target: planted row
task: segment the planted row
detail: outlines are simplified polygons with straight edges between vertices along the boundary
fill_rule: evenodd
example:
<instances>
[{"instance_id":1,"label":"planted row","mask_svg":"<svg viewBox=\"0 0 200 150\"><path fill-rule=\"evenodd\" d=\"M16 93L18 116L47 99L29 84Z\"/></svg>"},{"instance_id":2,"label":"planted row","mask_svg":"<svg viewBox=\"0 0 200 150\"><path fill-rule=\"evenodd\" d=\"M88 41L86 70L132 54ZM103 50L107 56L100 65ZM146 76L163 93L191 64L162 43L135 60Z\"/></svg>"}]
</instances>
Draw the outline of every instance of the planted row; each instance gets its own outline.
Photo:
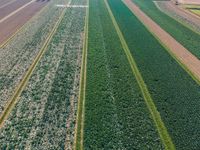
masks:
<instances>
[{"instance_id":1,"label":"planted row","mask_svg":"<svg viewBox=\"0 0 200 150\"><path fill-rule=\"evenodd\" d=\"M131 0L134 2L151 18L173 37L186 48L198 58L200 59L199 42L200 44L200 35L196 33L191 30L174 19L170 17L158 9L155 5L153 1L154 0Z\"/></svg>"},{"instance_id":2,"label":"planted row","mask_svg":"<svg viewBox=\"0 0 200 150\"><path fill-rule=\"evenodd\" d=\"M122 47L120 41L105 5L104 1L94 0L90 0L89 29L87 63L86 95L85 100L85 110L84 133L84 149L158 149L163 149L163 146L158 135L157 131L146 105L136 80L134 76L129 63Z\"/></svg>"},{"instance_id":3,"label":"planted row","mask_svg":"<svg viewBox=\"0 0 200 150\"><path fill-rule=\"evenodd\" d=\"M72 149L74 134L74 128L76 116L77 99L79 84L79 77L82 46L82 35L84 24L85 8L66 8L66 12L62 20L45 53L32 75L26 87L20 97L19 101L11 113L3 128L0 131L0 149L50 149Z\"/></svg>"},{"instance_id":4,"label":"planted row","mask_svg":"<svg viewBox=\"0 0 200 150\"><path fill-rule=\"evenodd\" d=\"M109 0L109 3L122 32L134 58L152 97L160 114L177 149L198 149L200 146L199 144L200 138L198 135L200 134L199 128L200 124L200 120L199 116L200 112L200 100L199 102L200 94L200 87L172 57L168 54L167 50L163 47L134 15L123 3L121 0Z\"/></svg>"},{"instance_id":5,"label":"planted row","mask_svg":"<svg viewBox=\"0 0 200 150\"><path fill-rule=\"evenodd\" d=\"M61 8L55 7L55 6L58 2L63 4L63 0L59 0L57 1L50 1L45 7L40 14L36 14L23 28L9 43L6 47L0 49L0 114L3 111L9 99L13 94L15 91L15 89L24 76L28 68L29 68L39 51L42 47L49 34L59 17L62 10Z\"/></svg>"}]
</instances>

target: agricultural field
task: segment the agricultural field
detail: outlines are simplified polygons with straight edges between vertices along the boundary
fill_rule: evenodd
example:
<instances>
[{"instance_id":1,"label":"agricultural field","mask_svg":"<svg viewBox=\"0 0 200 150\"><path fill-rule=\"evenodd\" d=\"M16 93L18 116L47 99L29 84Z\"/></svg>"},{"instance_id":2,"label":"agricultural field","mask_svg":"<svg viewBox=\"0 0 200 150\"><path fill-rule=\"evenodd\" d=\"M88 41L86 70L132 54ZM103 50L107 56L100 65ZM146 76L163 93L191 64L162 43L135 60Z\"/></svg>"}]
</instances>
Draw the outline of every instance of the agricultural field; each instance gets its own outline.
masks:
<instances>
[{"instance_id":1,"label":"agricultural field","mask_svg":"<svg viewBox=\"0 0 200 150\"><path fill-rule=\"evenodd\" d=\"M158 9L171 17L175 19L184 25L190 28L196 32L200 33L200 19L190 13L187 12L189 11L185 11L184 7L181 5L175 5L173 2L169 1L154 1L154 2Z\"/></svg>"},{"instance_id":2,"label":"agricultural field","mask_svg":"<svg viewBox=\"0 0 200 150\"><path fill-rule=\"evenodd\" d=\"M157 23L173 37L199 59L200 59L200 53L199 49L200 37L198 33L193 32L193 31L177 21L164 13L157 8L153 1L154 0L132 0L133 2L139 6L142 11L143 11L151 18Z\"/></svg>"},{"instance_id":3,"label":"agricultural field","mask_svg":"<svg viewBox=\"0 0 200 150\"><path fill-rule=\"evenodd\" d=\"M200 124L200 120L198 119L200 102L199 103L200 91L199 83L198 85L175 60L171 57L167 51L157 40L144 26L123 3L122 1L118 0L108 0L114 15L119 25L127 43L140 71L158 110L160 112L161 116L177 149L189 149L191 148L198 149L200 142L199 144L198 128Z\"/></svg>"},{"instance_id":4,"label":"agricultural field","mask_svg":"<svg viewBox=\"0 0 200 150\"><path fill-rule=\"evenodd\" d=\"M200 117L200 59L200 37L199 18L180 7L175 1L131 0L0 0L0 150L97 150L101 149L110 150L118 150L133 149L144 150L148 149L157 150L198 150L200 146ZM193 9L193 5L185 5L189 9ZM191 0L195 2L199 0Z\"/></svg>"},{"instance_id":5,"label":"agricultural field","mask_svg":"<svg viewBox=\"0 0 200 150\"><path fill-rule=\"evenodd\" d=\"M37 15L29 22L25 26L22 31L19 32L12 40L9 44L4 47L0 47L0 113L3 111L6 106L6 105L17 86L22 79L25 73L30 66L32 62L36 56L38 52L42 47L49 33L52 29L62 10L55 7L55 2L51 2L41 13L42 14Z\"/></svg>"},{"instance_id":6,"label":"agricultural field","mask_svg":"<svg viewBox=\"0 0 200 150\"><path fill-rule=\"evenodd\" d=\"M46 17L42 15L37 17L44 17L41 21L46 21L46 26L42 22L38 20L39 23L43 24L41 27L36 28L39 24L35 27L37 32L33 35L33 39L38 41L31 41L31 37L29 39L33 44L28 43L24 46L28 48L23 50L25 54L21 56L17 53L18 57L11 55L11 51L9 57L12 57L16 59L16 65L22 67L28 66L32 61L30 56L34 59L34 55L29 55L31 53L37 54L37 51L33 52L33 49L41 49L39 41L43 39L43 43L54 25L56 20L62 16L62 19L55 33L52 37L46 48L46 50L37 66L33 72L26 86L18 99L18 102L12 110L9 115L0 131L0 149L45 149L49 148L54 149L71 149L73 141L76 114L77 98L79 83L79 79L82 49L85 16L86 8L61 8L55 7L55 2L52 3L47 6L51 8L45 8ZM2 87L5 86L13 90L13 86L2 81ZM12 76L19 78L13 68L13 72ZM72 0L73 5L80 2L77 0ZM8 66L4 66L9 69L9 64L11 67L11 62L8 62ZM29 24L27 24L27 30L30 29ZM32 21L37 22L36 17ZM5 68L1 68L7 73ZM9 95L2 92L4 94L8 97ZM14 83L18 81L13 79ZM21 70L26 71L23 67ZM22 31L27 34L27 31ZM19 68L15 71L20 71ZM4 82L7 85L3 85ZM13 45L8 45L9 47Z\"/></svg>"},{"instance_id":7,"label":"agricultural field","mask_svg":"<svg viewBox=\"0 0 200 150\"><path fill-rule=\"evenodd\" d=\"M184 8L197 15L198 16L200 16L200 5L184 5Z\"/></svg>"},{"instance_id":8,"label":"agricultural field","mask_svg":"<svg viewBox=\"0 0 200 150\"><path fill-rule=\"evenodd\" d=\"M138 149L144 149L148 148L153 149L162 149L163 147L147 107L137 84L137 83L122 47L118 36L115 30L108 12L103 1L94 0L90 2L89 28L87 58L87 71L85 105L84 137L84 149L129 149L133 148Z\"/></svg>"}]
</instances>

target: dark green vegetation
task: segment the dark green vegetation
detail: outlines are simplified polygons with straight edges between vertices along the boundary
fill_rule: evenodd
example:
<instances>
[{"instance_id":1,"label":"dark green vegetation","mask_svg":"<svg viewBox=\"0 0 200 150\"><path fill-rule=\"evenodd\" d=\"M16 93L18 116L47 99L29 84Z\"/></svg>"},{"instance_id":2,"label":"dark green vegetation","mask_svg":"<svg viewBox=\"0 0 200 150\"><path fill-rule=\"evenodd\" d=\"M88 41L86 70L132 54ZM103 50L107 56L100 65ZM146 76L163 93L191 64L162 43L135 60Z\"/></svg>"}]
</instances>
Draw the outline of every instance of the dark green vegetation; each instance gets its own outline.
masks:
<instances>
[{"instance_id":1,"label":"dark green vegetation","mask_svg":"<svg viewBox=\"0 0 200 150\"><path fill-rule=\"evenodd\" d=\"M89 27L87 66L86 94L85 105L85 115L84 138L84 149L115 149L163 149L161 142L155 127L140 90L129 63L120 43L120 41L105 5L103 0L102 1L96 0L90 0Z\"/></svg>"},{"instance_id":2,"label":"dark green vegetation","mask_svg":"<svg viewBox=\"0 0 200 150\"><path fill-rule=\"evenodd\" d=\"M177 21L167 15L159 10L155 5L153 2L153 0L131 0L134 2L139 6L142 11L143 11L157 23L166 31L193 54L200 59L200 35L194 32Z\"/></svg>"},{"instance_id":3,"label":"dark green vegetation","mask_svg":"<svg viewBox=\"0 0 200 150\"><path fill-rule=\"evenodd\" d=\"M197 84L178 64L167 52L153 36L148 31L142 24L123 3L121 0L108 0L114 15L119 25L124 36L141 73L160 114L177 149L196 149L200 147L200 136L199 138L200 133L199 128L200 124L200 120L199 116L200 112L199 106L200 108L200 88Z\"/></svg>"}]
</instances>

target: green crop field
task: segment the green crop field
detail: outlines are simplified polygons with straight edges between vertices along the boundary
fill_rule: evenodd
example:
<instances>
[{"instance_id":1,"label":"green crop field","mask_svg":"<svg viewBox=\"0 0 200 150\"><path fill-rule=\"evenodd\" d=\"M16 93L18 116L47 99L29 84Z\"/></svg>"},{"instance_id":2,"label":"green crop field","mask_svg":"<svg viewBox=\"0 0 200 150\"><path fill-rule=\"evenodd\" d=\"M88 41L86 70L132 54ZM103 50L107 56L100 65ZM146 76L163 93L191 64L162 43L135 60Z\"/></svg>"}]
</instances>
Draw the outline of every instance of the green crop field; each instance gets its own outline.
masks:
<instances>
[{"instance_id":1,"label":"green crop field","mask_svg":"<svg viewBox=\"0 0 200 150\"><path fill-rule=\"evenodd\" d=\"M40 149L48 149L49 146L52 149L58 149L71 148L73 141L75 122L77 106L76 108L78 93L79 75L80 69L82 45L82 35L84 31L84 20L86 9L80 8L68 8L65 12L62 20L57 30L48 46L46 51L40 62L33 73L26 87L20 96L19 101L12 111L3 128L0 129L0 149L25 149L29 148ZM80 0L73 0L72 2L76 4Z\"/></svg>"},{"instance_id":2,"label":"green crop field","mask_svg":"<svg viewBox=\"0 0 200 150\"><path fill-rule=\"evenodd\" d=\"M165 124L177 149L181 149L184 148L189 149L190 147L197 148L199 147L198 141L200 140L198 135L200 133L196 130L200 124L200 119L198 119L200 112L199 108L200 104L199 98L200 96L199 86L178 64L168 53L165 49L148 31L144 26L132 13L120 0L108 0L111 7L115 17L120 27L135 60L147 86L149 90Z\"/></svg>"},{"instance_id":3,"label":"green crop field","mask_svg":"<svg viewBox=\"0 0 200 150\"><path fill-rule=\"evenodd\" d=\"M84 149L129 149L133 148L138 149L144 149L148 148L155 149L163 149L162 143L160 142L159 137L154 124L138 86L131 69L125 54L120 43L119 38L113 25L110 17L103 1L94 0L90 1L90 5L88 45L87 72L85 106L84 147Z\"/></svg>"},{"instance_id":4,"label":"green crop field","mask_svg":"<svg viewBox=\"0 0 200 150\"><path fill-rule=\"evenodd\" d=\"M170 17L159 10L152 0L45 0L31 1L30 6L22 5L20 0L14 0L10 1L0 0L0 38L5 35L3 31L5 26L12 27L24 14L26 20L25 10L36 11L34 15L7 40L5 44L0 42L0 150L133 150L198 150L200 146L200 71L200 64L198 68L200 53L200 35ZM151 28L156 27L155 22L164 30L158 30L160 37ZM44 5L40 11L35 7ZM170 39L169 44L162 38ZM141 9L136 8L133 2ZM167 32L172 36L166 34L160 35ZM174 42L176 39L180 44ZM188 54L187 49L192 52ZM181 49L183 45L186 49ZM151 18L152 22L147 19Z\"/></svg>"},{"instance_id":5,"label":"green crop field","mask_svg":"<svg viewBox=\"0 0 200 150\"><path fill-rule=\"evenodd\" d=\"M198 34L194 32L177 21L159 10L155 5L153 2L153 0L131 0L135 3L150 17L157 23L165 30L171 35L179 42L199 59L200 59L200 52L199 48L200 38L199 34Z\"/></svg>"}]
</instances>

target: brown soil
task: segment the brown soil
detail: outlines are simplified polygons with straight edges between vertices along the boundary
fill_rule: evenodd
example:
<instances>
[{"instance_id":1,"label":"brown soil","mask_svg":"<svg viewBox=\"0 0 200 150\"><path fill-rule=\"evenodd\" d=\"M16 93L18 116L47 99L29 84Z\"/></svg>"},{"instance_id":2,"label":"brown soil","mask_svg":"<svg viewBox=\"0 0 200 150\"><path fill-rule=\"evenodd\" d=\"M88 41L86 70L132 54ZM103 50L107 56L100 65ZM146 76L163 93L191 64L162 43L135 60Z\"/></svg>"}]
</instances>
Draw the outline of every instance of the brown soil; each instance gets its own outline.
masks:
<instances>
[{"instance_id":1,"label":"brown soil","mask_svg":"<svg viewBox=\"0 0 200 150\"><path fill-rule=\"evenodd\" d=\"M17 9L21 7L27 3L31 1L32 0L16 0L15 2L11 3L8 5L0 9L0 19L1 19L8 15Z\"/></svg>"},{"instance_id":2,"label":"brown soil","mask_svg":"<svg viewBox=\"0 0 200 150\"><path fill-rule=\"evenodd\" d=\"M191 22L192 22L197 25L200 26L200 21L199 17L196 17L198 16L192 14L185 10L183 10L185 9L181 7L176 5L171 1L163 1L162 4L163 2L168 10L174 12L180 16L181 16L186 19L190 21Z\"/></svg>"},{"instance_id":3,"label":"brown soil","mask_svg":"<svg viewBox=\"0 0 200 150\"><path fill-rule=\"evenodd\" d=\"M12 16L6 20L0 23L0 45L10 37L21 27L31 18L43 7L46 5L47 1L43 1L45 2L35 2L28 6L23 9Z\"/></svg>"},{"instance_id":4,"label":"brown soil","mask_svg":"<svg viewBox=\"0 0 200 150\"><path fill-rule=\"evenodd\" d=\"M141 22L143 22L148 29L153 33L155 34L157 38L159 38L161 42L169 48L169 49L181 62L182 63L189 68L192 73L199 79L200 79L200 60L198 59L185 48L179 43L171 36L157 24L142 11L140 10L138 6L137 6L130 0L123 0L123 1L132 12L139 18Z\"/></svg>"}]
</instances>

